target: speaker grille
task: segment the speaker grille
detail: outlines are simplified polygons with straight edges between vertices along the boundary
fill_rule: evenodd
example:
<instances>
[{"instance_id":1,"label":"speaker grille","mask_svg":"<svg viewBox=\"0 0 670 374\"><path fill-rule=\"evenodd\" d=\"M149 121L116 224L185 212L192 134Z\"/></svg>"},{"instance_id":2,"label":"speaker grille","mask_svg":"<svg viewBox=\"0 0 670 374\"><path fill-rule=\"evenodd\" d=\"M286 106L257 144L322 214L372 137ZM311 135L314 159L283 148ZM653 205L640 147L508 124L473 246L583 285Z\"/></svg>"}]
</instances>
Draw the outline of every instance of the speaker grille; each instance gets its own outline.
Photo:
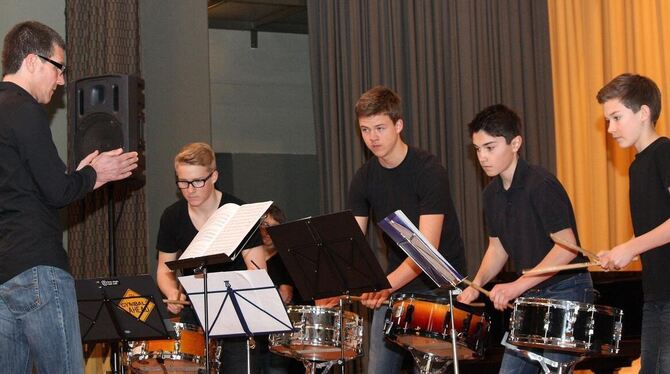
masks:
<instances>
[{"instance_id":1,"label":"speaker grille","mask_svg":"<svg viewBox=\"0 0 670 374\"><path fill-rule=\"evenodd\" d=\"M96 112L85 116L78 125L78 129L75 135L74 145L75 157L77 163L93 151L98 150L102 152L124 147L124 137L122 125L115 116L108 113L100 112Z\"/></svg>"}]
</instances>

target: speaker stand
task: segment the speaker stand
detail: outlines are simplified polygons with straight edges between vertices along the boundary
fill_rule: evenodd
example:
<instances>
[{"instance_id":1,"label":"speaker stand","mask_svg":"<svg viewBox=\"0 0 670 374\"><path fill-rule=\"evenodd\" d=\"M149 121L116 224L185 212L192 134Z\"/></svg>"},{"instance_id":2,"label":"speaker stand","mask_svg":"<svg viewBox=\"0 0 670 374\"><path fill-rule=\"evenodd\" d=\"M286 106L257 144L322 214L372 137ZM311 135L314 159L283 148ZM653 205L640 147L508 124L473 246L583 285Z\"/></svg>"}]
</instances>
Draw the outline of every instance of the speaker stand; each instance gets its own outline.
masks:
<instances>
[{"instance_id":1,"label":"speaker stand","mask_svg":"<svg viewBox=\"0 0 670 374\"><path fill-rule=\"evenodd\" d=\"M116 242L115 233L116 229L115 224L115 212L114 189L115 182L108 182L106 186L107 199L108 203L108 270L111 277L117 277L116 262ZM111 374L125 374L125 367L121 363L122 352L123 348L119 342L113 342L111 345L111 357L110 362L111 370Z\"/></svg>"}]
</instances>

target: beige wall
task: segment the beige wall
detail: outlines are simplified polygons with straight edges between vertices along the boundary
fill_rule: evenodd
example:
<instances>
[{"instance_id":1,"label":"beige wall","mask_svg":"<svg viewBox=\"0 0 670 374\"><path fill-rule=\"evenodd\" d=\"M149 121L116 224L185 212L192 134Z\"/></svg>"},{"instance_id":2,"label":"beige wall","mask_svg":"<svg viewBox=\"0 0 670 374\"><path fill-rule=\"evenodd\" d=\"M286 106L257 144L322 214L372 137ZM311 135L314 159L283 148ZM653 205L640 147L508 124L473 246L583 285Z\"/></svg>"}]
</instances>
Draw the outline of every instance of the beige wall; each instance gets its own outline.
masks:
<instances>
[{"instance_id":1,"label":"beige wall","mask_svg":"<svg viewBox=\"0 0 670 374\"><path fill-rule=\"evenodd\" d=\"M207 10L205 0L182 1L178 0L141 0L140 5L140 16L142 72L145 81L146 149L146 181L149 270L155 270L155 248L160 216L164 208L176 200L176 190L174 183L173 157L183 144L194 141L211 142Z\"/></svg>"}]
</instances>

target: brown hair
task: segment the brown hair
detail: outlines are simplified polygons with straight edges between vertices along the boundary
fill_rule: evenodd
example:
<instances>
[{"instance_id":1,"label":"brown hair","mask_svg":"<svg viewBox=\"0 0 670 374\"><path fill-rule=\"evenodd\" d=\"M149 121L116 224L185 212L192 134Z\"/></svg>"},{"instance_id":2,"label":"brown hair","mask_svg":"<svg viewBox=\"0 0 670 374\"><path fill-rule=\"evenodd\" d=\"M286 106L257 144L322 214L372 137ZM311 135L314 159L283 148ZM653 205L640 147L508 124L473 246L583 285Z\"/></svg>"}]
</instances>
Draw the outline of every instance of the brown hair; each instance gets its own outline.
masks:
<instances>
[{"instance_id":1,"label":"brown hair","mask_svg":"<svg viewBox=\"0 0 670 374\"><path fill-rule=\"evenodd\" d=\"M175 167L176 169L177 164L184 164L207 167L211 170L216 170L216 160L214 151L209 144L201 142L195 142L184 145L174 159Z\"/></svg>"},{"instance_id":2,"label":"brown hair","mask_svg":"<svg viewBox=\"0 0 670 374\"><path fill-rule=\"evenodd\" d=\"M402 118L401 100L395 92L384 86L376 86L364 93L358 100L355 107L357 118L367 117L377 115L388 115L394 124L395 123Z\"/></svg>"},{"instance_id":3,"label":"brown hair","mask_svg":"<svg viewBox=\"0 0 670 374\"><path fill-rule=\"evenodd\" d=\"M637 113L642 105L648 106L650 110L651 120L652 125L655 125L660 115L661 109L661 93L654 81L647 77L635 74L635 75L626 73L616 77L599 90L596 97L599 103L603 104L608 101L614 99L618 99L629 109Z\"/></svg>"},{"instance_id":4,"label":"brown hair","mask_svg":"<svg viewBox=\"0 0 670 374\"><path fill-rule=\"evenodd\" d=\"M20 68L22 63L26 56L33 53L47 57L53 56L53 48L54 44L65 50L65 43L61 36L53 29L41 23L34 21L26 21L16 25L5 35L2 56L2 62L3 76L16 73Z\"/></svg>"}]
</instances>

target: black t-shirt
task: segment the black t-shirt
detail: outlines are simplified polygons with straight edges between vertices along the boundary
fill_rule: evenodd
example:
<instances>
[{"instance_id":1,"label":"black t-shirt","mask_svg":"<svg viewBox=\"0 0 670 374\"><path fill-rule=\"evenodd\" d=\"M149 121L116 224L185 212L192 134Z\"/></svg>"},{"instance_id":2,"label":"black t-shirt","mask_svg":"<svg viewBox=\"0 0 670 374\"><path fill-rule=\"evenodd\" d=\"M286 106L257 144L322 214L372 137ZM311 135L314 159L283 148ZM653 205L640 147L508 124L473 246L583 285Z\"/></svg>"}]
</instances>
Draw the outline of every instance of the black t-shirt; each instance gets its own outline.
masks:
<instances>
[{"instance_id":1,"label":"black t-shirt","mask_svg":"<svg viewBox=\"0 0 670 374\"><path fill-rule=\"evenodd\" d=\"M294 284L292 280L289 275L288 271L285 266L278 253L266 260L267 271L269 276L274 284L277 286L284 284L293 286Z\"/></svg>"},{"instance_id":2,"label":"black t-shirt","mask_svg":"<svg viewBox=\"0 0 670 374\"><path fill-rule=\"evenodd\" d=\"M483 191L484 209L488 235L499 239L513 264L516 272L520 275L522 270L536 266L555 245L549 234L568 228L572 229L579 244L579 239L573 209L566 191L555 176L541 167L527 164L524 159L519 159L514 174L510 189L504 190L500 176L494 178ZM536 288L543 288L573 275L577 272L586 272L585 268L577 270L561 272L539 284ZM582 262L587 261L579 254L572 262Z\"/></svg>"},{"instance_id":3,"label":"black t-shirt","mask_svg":"<svg viewBox=\"0 0 670 374\"><path fill-rule=\"evenodd\" d=\"M92 167L87 166L70 174L66 174L66 166L60 158L52 138L47 112L28 92L12 82L0 82L0 285L35 265L53 266L69 271L68 258L63 246L59 209L83 197L94 188L96 173Z\"/></svg>"},{"instance_id":4,"label":"black t-shirt","mask_svg":"<svg viewBox=\"0 0 670 374\"><path fill-rule=\"evenodd\" d=\"M187 201L183 198L166 208L161 217L157 243L157 249L162 252L169 253L180 253L186 249L198 232L192 222L188 213L188 208ZM246 265L240 252L232 262L218 265L208 268L209 272L223 271L246 270ZM223 192L219 206L231 203L242 205L243 201L232 195ZM262 240L258 231L256 231L244 247L245 249L262 245ZM193 274L192 269L185 269L183 274L188 275Z\"/></svg>"},{"instance_id":5,"label":"black t-shirt","mask_svg":"<svg viewBox=\"0 0 670 374\"><path fill-rule=\"evenodd\" d=\"M640 236L652 230L670 218L670 158L670 139L661 137L637 154L629 169L630 187L629 193L632 221L635 235ZM670 299L670 243L642 253L641 258L643 269L642 276L644 297L645 301L666 300Z\"/></svg>"},{"instance_id":6,"label":"black t-shirt","mask_svg":"<svg viewBox=\"0 0 670 374\"><path fill-rule=\"evenodd\" d=\"M351 183L349 191L349 206L355 216L369 217L374 222L378 222L396 210L402 210L418 228L420 215L445 214L438 250L457 271L463 272L465 268L464 249L460 234L459 224L450 194L447 172L432 154L410 146L406 157L397 167L390 169L384 168L375 156L367 161L356 173ZM387 249L388 266L386 270L387 274L396 269L408 256L386 234L382 233ZM432 289L437 287L427 275L422 274L400 290L405 292Z\"/></svg>"}]
</instances>

